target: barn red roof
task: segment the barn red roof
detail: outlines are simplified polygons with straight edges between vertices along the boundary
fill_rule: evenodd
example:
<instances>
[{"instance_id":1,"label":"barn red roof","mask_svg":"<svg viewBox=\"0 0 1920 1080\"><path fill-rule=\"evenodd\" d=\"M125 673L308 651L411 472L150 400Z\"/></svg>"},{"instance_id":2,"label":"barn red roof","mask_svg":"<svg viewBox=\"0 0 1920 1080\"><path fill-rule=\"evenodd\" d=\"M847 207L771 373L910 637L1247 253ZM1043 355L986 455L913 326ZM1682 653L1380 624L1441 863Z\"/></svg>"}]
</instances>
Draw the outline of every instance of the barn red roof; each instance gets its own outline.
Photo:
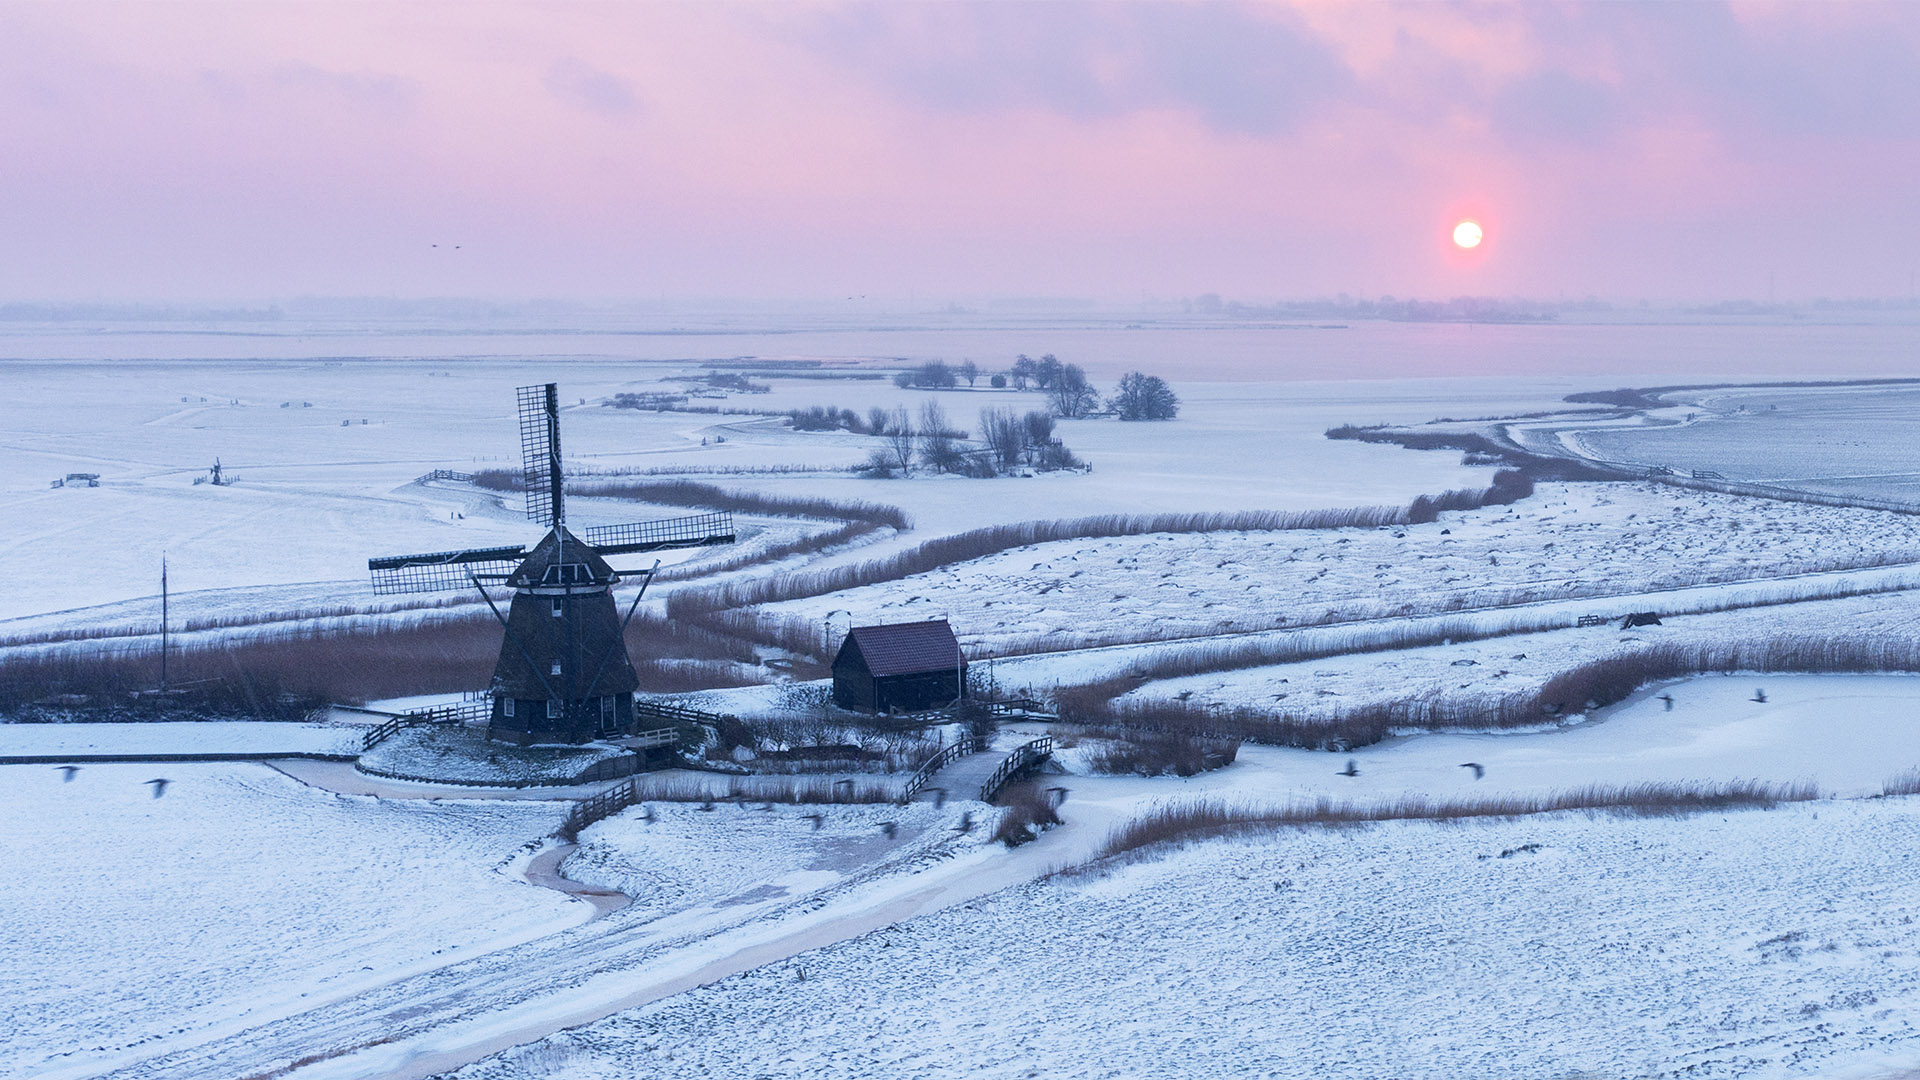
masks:
<instances>
[{"instance_id":1,"label":"barn red roof","mask_svg":"<svg viewBox=\"0 0 1920 1080\"><path fill-rule=\"evenodd\" d=\"M954 669L963 663L958 642L946 619L921 622L851 628L850 635L873 677L882 677Z\"/></svg>"}]
</instances>

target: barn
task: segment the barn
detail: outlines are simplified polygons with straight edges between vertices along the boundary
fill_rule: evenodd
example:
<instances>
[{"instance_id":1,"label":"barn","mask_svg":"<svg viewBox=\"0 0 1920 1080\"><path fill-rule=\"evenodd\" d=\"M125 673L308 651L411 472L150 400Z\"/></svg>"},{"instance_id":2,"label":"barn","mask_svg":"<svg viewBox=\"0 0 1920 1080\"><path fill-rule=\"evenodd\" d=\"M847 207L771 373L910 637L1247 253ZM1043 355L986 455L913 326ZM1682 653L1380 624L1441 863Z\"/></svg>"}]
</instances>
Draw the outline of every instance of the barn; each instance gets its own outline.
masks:
<instances>
[{"instance_id":1,"label":"barn","mask_svg":"<svg viewBox=\"0 0 1920 1080\"><path fill-rule=\"evenodd\" d=\"M833 662L834 702L843 709L867 712L916 712L943 706L965 695L966 663L952 629L946 619L920 622L851 628Z\"/></svg>"}]
</instances>

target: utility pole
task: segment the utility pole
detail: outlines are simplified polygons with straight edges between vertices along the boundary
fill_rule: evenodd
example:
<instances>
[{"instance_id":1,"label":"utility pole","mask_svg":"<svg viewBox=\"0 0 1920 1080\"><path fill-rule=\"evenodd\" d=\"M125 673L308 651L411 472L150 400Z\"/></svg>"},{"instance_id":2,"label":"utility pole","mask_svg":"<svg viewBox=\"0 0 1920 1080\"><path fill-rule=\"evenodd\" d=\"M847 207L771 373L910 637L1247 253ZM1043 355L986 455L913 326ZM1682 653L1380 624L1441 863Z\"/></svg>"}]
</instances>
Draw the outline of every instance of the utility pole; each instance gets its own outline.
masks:
<instances>
[{"instance_id":1,"label":"utility pole","mask_svg":"<svg viewBox=\"0 0 1920 1080\"><path fill-rule=\"evenodd\" d=\"M168 670L167 666L168 640L168 582L166 557L163 551L162 572L162 608L160 658L160 682L162 692L168 690Z\"/></svg>"}]
</instances>

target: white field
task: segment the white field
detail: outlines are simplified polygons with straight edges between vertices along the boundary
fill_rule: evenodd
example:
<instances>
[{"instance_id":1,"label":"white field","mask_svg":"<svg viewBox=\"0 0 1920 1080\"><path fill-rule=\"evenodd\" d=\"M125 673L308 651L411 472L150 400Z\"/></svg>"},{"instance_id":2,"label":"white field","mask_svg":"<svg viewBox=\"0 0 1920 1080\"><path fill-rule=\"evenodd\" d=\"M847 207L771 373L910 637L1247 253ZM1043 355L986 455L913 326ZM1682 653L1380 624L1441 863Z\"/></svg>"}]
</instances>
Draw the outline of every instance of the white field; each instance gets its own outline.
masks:
<instances>
[{"instance_id":1,"label":"white field","mask_svg":"<svg viewBox=\"0 0 1920 1080\"><path fill-rule=\"evenodd\" d=\"M653 807L590 828L566 872L637 898L609 917L516 877L563 807L529 800L433 801L445 788L352 780L391 797L327 794L256 766L86 766L70 785L47 766L0 768L1 843L15 871L0 893L11 945L0 961L0 1076L280 1076L311 1080L444 1074L496 1077L919 1075L940 1076L1799 1076L1920 1065L1913 890L1914 799L1857 799L1669 820L1578 814L1457 826L1388 825L1213 842L1095 877L1037 878L1095 853L1112 827L1155 805L1199 795L1247 803L1495 794L1646 781L1804 780L1855 798L1920 762L1920 678L1743 677L1685 681L1669 714L1648 693L1579 724L1524 732L1401 737L1355 753L1360 776L1335 777L1344 756L1248 747L1235 767L1190 780L1068 776L1067 825L1012 853L982 841L990 812L977 804L829 809L817 834L800 809ZM99 363L99 340L60 339L36 352L1 334L7 354L74 359L2 362L17 390L0 412L0 557L10 569L81 566L84 573L20 573L0 606L0 638L150 622L159 551L167 550L182 610L213 619L322 606L377 610L363 582L367 555L525 541L535 529L487 495L408 482L427 469L513 464L512 386L557 378L567 401L651 388L694 358L770 350L733 337L548 339L504 358L493 338L191 338L201 357ZM1187 406L1175 425L1062 424L1092 474L995 481L695 475L730 487L900 504L918 528L819 562L856 560L981 524L1089 514L1401 504L1417 494L1486 483L1454 455L1323 440L1326 426L1549 409L1565 391L1656 380L1609 374L1517 380L1279 383L1264 370L1350 377L1308 338L1208 334L1095 335L1115 362L1168 374ZM942 599L1009 634L1138 624L1267 626L1268 608L1470 602L1482 555L1519 568L1510 589L1780 572L1905 550L1905 521L1585 488L1412 533L1356 532L1312 593L1248 538L1198 538L1176 558L1202 595L1163 605L1141 579L1154 538L1065 549L1036 586L1013 555L972 568ZM1763 632L1910 633L1920 614L1909 593L1682 618L1651 631L1556 631L1149 684L1141 693L1261 705L1494 693L1665 634L1723 641ZM796 434L760 418L622 413L587 405L566 412L568 459L586 467L848 465L873 444L853 436ZM1564 341L1553 328L1409 330L1403 366L1492 349L1486 370L1536 370ZM757 408L920 404L886 383L779 380L773 393L722 403ZM1000 681L1040 686L1123 672L1152 646L1005 661ZM812 336L776 346L837 361L925 355L929 334ZM934 395L963 427L981 405L1036 406L1037 396L980 392ZM1005 333L995 348L1088 360L1033 334ZM104 473L103 488L51 491L45 481L76 469ZM185 337L120 337L126 355L164 355ZM216 454L240 481L229 489L190 484ZM581 502L582 521L627 520L646 508ZM1876 589L1915 585L1898 566L1851 578ZM1622 336L1643 345L1745 337L1641 332ZM1072 575L1082 547L1103 564L1096 589ZM912 611L891 587L872 590L881 617ZM1707 600L1802 586L1709 586ZM1641 350L1645 367L1679 370L1691 357ZM767 543L805 525L752 521ZM1581 600L1521 617L1570 620ZM159 800L141 782L156 775L176 781Z\"/></svg>"},{"instance_id":2,"label":"white field","mask_svg":"<svg viewBox=\"0 0 1920 1080\"><path fill-rule=\"evenodd\" d=\"M281 754L357 755L366 727L330 723L242 722L201 722L0 724L0 758L11 757L69 755L77 759L105 755Z\"/></svg>"},{"instance_id":3,"label":"white field","mask_svg":"<svg viewBox=\"0 0 1920 1080\"><path fill-rule=\"evenodd\" d=\"M1010 644L1180 637L1421 614L1581 597L1627 595L1711 582L1787 576L1846 566L1920 562L1920 516L1757 500L1648 484L1542 484L1536 495L1517 504L1446 513L1435 523L1387 528L1154 535L1038 544L880 584L765 607L765 611L815 628L833 611L851 611L862 624L949 616L967 644L998 652Z\"/></svg>"},{"instance_id":4,"label":"white field","mask_svg":"<svg viewBox=\"0 0 1920 1080\"><path fill-rule=\"evenodd\" d=\"M1055 878L825 948L508 1052L456 1074L464 1080L584 1080L844 1076L1136 1078L1233 1077L1397 1078L1626 1077L1763 1078L1823 1076L1920 1064L1920 861L1904 855L1920 840L1920 805L1912 798L1870 803L1823 803L1677 819L1561 814L1515 821L1290 831L1193 847L1092 878Z\"/></svg>"},{"instance_id":5,"label":"white field","mask_svg":"<svg viewBox=\"0 0 1920 1080\"><path fill-rule=\"evenodd\" d=\"M0 920L9 928L0 963L0 1076L91 1075L160 1054L172 1046L236 1032L430 968L557 932L591 916L591 908L516 878L523 845L551 831L564 809L542 803L385 800L314 790L261 765L88 764L68 783L51 766L0 766L0 804L9 808L0 831L0 857L13 870L0 878ZM172 781L159 799L145 782L158 776Z\"/></svg>"},{"instance_id":6,"label":"white field","mask_svg":"<svg viewBox=\"0 0 1920 1080\"><path fill-rule=\"evenodd\" d=\"M180 618L214 618L332 606L383 608L365 585L368 556L528 542L538 531L518 514L518 504L459 487L409 483L430 469L514 466L518 455L513 386L554 378L569 403L652 386L691 365L513 357L253 363L192 361L6 363L10 392L0 414L0 557L10 566L85 567L85 572L18 575L0 601L0 638L87 624L144 625L156 622L160 555L166 553ZM1091 475L984 481L875 481L844 477L701 477L733 487L901 505L918 526L896 544L998 522L1089 514L1403 503L1417 494L1484 483L1489 470L1461 468L1456 456L1324 441L1323 429L1347 421L1422 420L1437 412L1544 408L1573 386L1557 378L1516 384L1474 379L1383 385L1185 383L1174 379L1186 403L1181 420L1167 425L1064 422L1060 434L1095 467ZM855 436L798 434L760 418L628 411L572 404L563 415L563 443L571 464L596 468L818 464L839 467L863 460L874 441ZM857 409L939 401L956 423L972 427L982 406L1041 407L1039 394L899 391L887 383L784 379L772 394L740 396L719 404L771 410L830 403ZM589 524L683 512L581 501L575 516ZM101 487L48 489L49 480L75 470L102 473ZM227 488L191 483L217 456L237 482ZM116 603L122 608L97 615L74 610ZM57 611L59 620L13 621Z\"/></svg>"}]
</instances>

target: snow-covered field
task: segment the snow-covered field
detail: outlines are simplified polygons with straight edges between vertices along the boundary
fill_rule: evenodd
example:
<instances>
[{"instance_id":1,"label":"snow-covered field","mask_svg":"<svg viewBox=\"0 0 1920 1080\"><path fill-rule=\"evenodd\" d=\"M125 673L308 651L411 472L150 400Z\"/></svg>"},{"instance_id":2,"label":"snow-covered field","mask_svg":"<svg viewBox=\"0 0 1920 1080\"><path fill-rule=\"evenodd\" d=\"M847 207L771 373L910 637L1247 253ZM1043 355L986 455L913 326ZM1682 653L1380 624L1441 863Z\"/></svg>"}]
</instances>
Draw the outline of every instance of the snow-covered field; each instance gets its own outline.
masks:
<instances>
[{"instance_id":1,"label":"snow-covered field","mask_svg":"<svg viewBox=\"0 0 1920 1080\"><path fill-rule=\"evenodd\" d=\"M10 869L0 877L0 921L7 926L0 967L0 1077L89 1075L164 1052L169 1046L238 1031L420 970L555 932L591 915L589 907L515 878L516 850L552 830L563 810L548 803L396 801L334 794L308 788L262 765L86 764L69 783L51 766L0 766L0 857ZM159 798L145 781L171 780Z\"/></svg>"},{"instance_id":2,"label":"snow-covered field","mask_svg":"<svg viewBox=\"0 0 1920 1080\"><path fill-rule=\"evenodd\" d=\"M1098 875L1039 882L813 952L506 1053L456 1074L464 1080L862 1076L1135 1078L1184 1077L1622 1077L1771 1078L1920 1063L1920 859L1920 799L1814 804L1670 820L1567 813L1515 821L1299 830L1200 845Z\"/></svg>"},{"instance_id":3,"label":"snow-covered field","mask_svg":"<svg viewBox=\"0 0 1920 1080\"><path fill-rule=\"evenodd\" d=\"M242 722L149 722L133 723L0 724L0 758L19 757L71 756L75 760L106 756L162 755L166 756L264 754L354 755L359 752L366 727L326 723Z\"/></svg>"},{"instance_id":4,"label":"snow-covered field","mask_svg":"<svg viewBox=\"0 0 1920 1080\"><path fill-rule=\"evenodd\" d=\"M770 613L816 627L830 611L847 611L860 623L950 617L965 642L992 650L1053 635L1067 642L1190 636L1568 598L1636 593L1707 582L1790 575L1838 567L1920 561L1920 516L1775 502L1640 483L1542 485L1536 495L1517 504L1446 513L1435 523L1389 528L1171 534L1038 544L894 581L766 607Z\"/></svg>"}]
</instances>

